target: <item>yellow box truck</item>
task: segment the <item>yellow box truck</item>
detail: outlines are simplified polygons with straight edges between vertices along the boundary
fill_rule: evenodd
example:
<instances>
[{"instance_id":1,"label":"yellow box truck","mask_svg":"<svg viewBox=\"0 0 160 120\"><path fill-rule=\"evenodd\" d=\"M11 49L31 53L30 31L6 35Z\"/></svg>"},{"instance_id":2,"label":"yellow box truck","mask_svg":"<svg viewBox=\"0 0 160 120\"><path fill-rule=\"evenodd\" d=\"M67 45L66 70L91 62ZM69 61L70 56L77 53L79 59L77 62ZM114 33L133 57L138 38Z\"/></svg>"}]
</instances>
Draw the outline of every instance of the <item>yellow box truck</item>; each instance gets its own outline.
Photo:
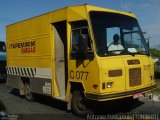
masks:
<instances>
[{"instance_id":1,"label":"yellow box truck","mask_svg":"<svg viewBox=\"0 0 160 120\"><path fill-rule=\"evenodd\" d=\"M62 100L68 103L68 109L72 108L75 113L79 115L87 114L89 111L85 102L88 100L99 101L105 101L129 97L137 98L143 95L142 94L155 88L156 86L154 79L154 67L152 59L150 55L148 44L145 39L136 18L135 14L131 13L114 10L87 5L80 5L76 6L72 6L49 12L45 14L21 21L7 26L7 31L6 35L7 41L7 82L14 87L19 89L21 95L25 95L28 100L33 100L33 93L35 93L47 95L59 100Z\"/></svg>"}]
</instances>

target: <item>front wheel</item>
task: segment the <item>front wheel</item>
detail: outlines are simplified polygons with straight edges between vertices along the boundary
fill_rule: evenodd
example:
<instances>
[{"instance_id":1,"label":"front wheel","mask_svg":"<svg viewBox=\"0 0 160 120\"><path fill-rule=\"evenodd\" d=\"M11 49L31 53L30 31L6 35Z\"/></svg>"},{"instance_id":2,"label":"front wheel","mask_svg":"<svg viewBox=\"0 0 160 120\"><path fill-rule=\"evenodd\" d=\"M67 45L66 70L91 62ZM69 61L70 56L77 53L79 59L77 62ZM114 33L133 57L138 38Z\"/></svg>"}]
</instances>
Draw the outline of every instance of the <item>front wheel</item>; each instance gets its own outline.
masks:
<instances>
[{"instance_id":1,"label":"front wheel","mask_svg":"<svg viewBox=\"0 0 160 120\"><path fill-rule=\"evenodd\" d=\"M25 89L25 97L27 100L32 102L33 100L34 102L33 94L32 96L30 84L26 83L25 83L24 87L25 87L24 91Z\"/></svg>"},{"instance_id":2,"label":"front wheel","mask_svg":"<svg viewBox=\"0 0 160 120\"><path fill-rule=\"evenodd\" d=\"M79 116L83 116L83 117L87 115L87 114L91 114L92 113L87 106L88 106L87 103L87 101L84 96L80 91L74 91L72 95L72 99L71 103L72 109L75 114Z\"/></svg>"}]
</instances>

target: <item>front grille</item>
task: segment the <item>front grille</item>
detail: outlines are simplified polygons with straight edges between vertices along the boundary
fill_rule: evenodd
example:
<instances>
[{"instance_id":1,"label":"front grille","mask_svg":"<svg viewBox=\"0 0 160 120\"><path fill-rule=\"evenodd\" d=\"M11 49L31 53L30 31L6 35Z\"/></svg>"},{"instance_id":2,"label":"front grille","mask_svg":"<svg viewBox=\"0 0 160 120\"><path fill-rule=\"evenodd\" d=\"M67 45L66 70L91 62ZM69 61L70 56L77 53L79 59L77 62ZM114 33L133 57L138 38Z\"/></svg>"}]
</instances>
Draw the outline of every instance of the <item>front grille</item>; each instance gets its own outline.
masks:
<instances>
[{"instance_id":1,"label":"front grille","mask_svg":"<svg viewBox=\"0 0 160 120\"><path fill-rule=\"evenodd\" d=\"M133 69L129 69L129 86L131 87L141 85L141 68L131 68Z\"/></svg>"}]
</instances>

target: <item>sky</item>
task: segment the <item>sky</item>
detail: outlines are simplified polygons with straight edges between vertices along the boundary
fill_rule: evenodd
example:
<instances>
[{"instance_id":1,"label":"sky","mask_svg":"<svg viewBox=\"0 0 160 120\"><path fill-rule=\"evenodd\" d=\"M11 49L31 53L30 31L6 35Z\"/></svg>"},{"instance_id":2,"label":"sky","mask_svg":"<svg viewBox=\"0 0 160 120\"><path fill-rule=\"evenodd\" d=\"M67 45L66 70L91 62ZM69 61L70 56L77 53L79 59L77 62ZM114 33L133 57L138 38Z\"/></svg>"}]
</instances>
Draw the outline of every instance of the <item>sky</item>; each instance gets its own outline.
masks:
<instances>
[{"instance_id":1,"label":"sky","mask_svg":"<svg viewBox=\"0 0 160 120\"><path fill-rule=\"evenodd\" d=\"M6 30L5 26L9 25L9 24L23 20L29 18L48 12L54 10L68 6L82 4L86 3L89 4L96 6L108 8L112 9L121 10L121 0L0 0L0 41L5 41L6 37ZM140 25L143 31L147 33L144 37L150 37L151 35L150 43L151 47L156 47L154 46L160 45L160 13L159 15L160 9L160 0L123 0L123 5L124 11L129 12L134 12L137 16Z\"/></svg>"}]
</instances>

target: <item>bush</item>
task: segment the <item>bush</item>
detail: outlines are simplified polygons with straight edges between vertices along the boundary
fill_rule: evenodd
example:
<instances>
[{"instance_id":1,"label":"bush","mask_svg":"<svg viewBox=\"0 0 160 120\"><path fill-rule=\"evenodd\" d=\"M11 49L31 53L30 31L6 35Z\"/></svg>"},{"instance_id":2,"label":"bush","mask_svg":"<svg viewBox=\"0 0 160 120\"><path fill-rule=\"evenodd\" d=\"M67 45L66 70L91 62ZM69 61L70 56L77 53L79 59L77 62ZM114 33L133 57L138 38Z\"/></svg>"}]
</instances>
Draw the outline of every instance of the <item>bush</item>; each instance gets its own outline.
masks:
<instances>
[{"instance_id":1,"label":"bush","mask_svg":"<svg viewBox=\"0 0 160 120\"><path fill-rule=\"evenodd\" d=\"M155 79L160 79L160 71L156 70L155 71Z\"/></svg>"}]
</instances>

